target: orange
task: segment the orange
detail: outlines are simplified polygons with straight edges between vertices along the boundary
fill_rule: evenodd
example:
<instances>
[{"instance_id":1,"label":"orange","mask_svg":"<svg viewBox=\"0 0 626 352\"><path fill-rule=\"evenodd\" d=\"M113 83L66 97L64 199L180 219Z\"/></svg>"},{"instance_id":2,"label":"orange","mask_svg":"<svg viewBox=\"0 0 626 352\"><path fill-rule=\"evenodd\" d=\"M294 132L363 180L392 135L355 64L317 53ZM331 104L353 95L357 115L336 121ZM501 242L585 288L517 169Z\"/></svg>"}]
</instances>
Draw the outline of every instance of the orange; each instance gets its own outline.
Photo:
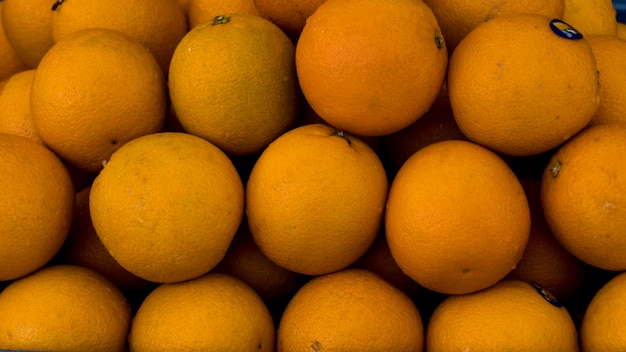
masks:
<instances>
[{"instance_id":1,"label":"orange","mask_svg":"<svg viewBox=\"0 0 626 352\"><path fill-rule=\"evenodd\" d=\"M30 111L30 93L35 72L33 68L15 74L8 79L5 87L0 94L0 133L6 133L18 135L31 139L39 143L43 143L36 132Z\"/></svg>"},{"instance_id":2,"label":"orange","mask_svg":"<svg viewBox=\"0 0 626 352\"><path fill-rule=\"evenodd\" d=\"M59 250L66 238L71 225L74 202L74 191L68 171L54 153L40 144L24 137L8 134L0 133L0 187L3 200L0 204L0 247L3 251L0 255L0 281L15 279L35 271L47 263Z\"/></svg>"},{"instance_id":3,"label":"orange","mask_svg":"<svg viewBox=\"0 0 626 352\"><path fill-rule=\"evenodd\" d=\"M565 0L565 10L562 19L576 28L586 35L599 34L606 34L615 35L617 30L617 24L616 11L611 0Z\"/></svg>"},{"instance_id":4,"label":"orange","mask_svg":"<svg viewBox=\"0 0 626 352\"><path fill-rule=\"evenodd\" d=\"M600 105L598 110L592 119L590 124L610 123L612 122L626 124L626 91L624 88L626 85L626 67L623 63L622 58L626 57L626 40L613 35L588 35L586 37L593 51L596 61L599 73L600 81Z\"/></svg>"},{"instance_id":5,"label":"orange","mask_svg":"<svg viewBox=\"0 0 626 352\"><path fill-rule=\"evenodd\" d=\"M572 33L581 34L570 28L562 33L559 28L566 26L563 22L552 23L548 18L538 15L501 15L476 27L459 45L451 56L447 81L450 99L455 119L462 132L471 140L504 154L519 156L538 154L556 147L585 127L598 109L600 97L600 88L594 56L589 44L584 38L566 37Z\"/></svg>"},{"instance_id":6,"label":"orange","mask_svg":"<svg viewBox=\"0 0 626 352\"><path fill-rule=\"evenodd\" d=\"M575 295L582 284L584 271L584 264L564 248L553 235L546 222L543 213L540 196L541 190L541 181L525 178L520 180L525 191L529 203L531 214L531 226L530 237L521 260L517 264L515 268L509 273L508 278L523 280L537 283L548 290L561 301L567 301Z\"/></svg>"},{"instance_id":7,"label":"orange","mask_svg":"<svg viewBox=\"0 0 626 352\"><path fill-rule=\"evenodd\" d=\"M236 14L242 14L260 15L259 11L255 3L255 0L188 0L187 9L187 13L189 28L192 29L195 27L208 21L213 21L216 16Z\"/></svg>"},{"instance_id":8,"label":"orange","mask_svg":"<svg viewBox=\"0 0 626 352\"><path fill-rule=\"evenodd\" d=\"M115 152L94 181L91 189L89 203L91 219L98 236L113 258L125 269L142 278L156 282L175 282L195 278L211 270L224 256L242 218L244 194L242 182L230 159L214 145L198 137L184 133L164 132L136 138Z\"/></svg>"},{"instance_id":9,"label":"orange","mask_svg":"<svg viewBox=\"0 0 626 352\"><path fill-rule=\"evenodd\" d=\"M188 30L186 13L183 6L177 0L152 0L148 2L141 0L107 0L106 2L98 0L83 0L81 1L63 1L56 9L53 17L52 28L53 39L57 42L77 31L89 28L103 28L115 30L126 34L149 49L166 75L168 71L171 58L176 47Z\"/></svg>"},{"instance_id":10,"label":"orange","mask_svg":"<svg viewBox=\"0 0 626 352\"><path fill-rule=\"evenodd\" d=\"M617 271L626 270L626 210L621 206L626 200L626 126L619 124L607 124L589 127L564 145L553 154L544 171L541 190L542 204L546 220L555 237L570 252L585 262L602 269Z\"/></svg>"},{"instance_id":11,"label":"orange","mask_svg":"<svg viewBox=\"0 0 626 352\"><path fill-rule=\"evenodd\" d=\"M261 299L251 288L238 279L228 275L216 273L210 273L201 277L184 282L160 285L147 296L139 308L133 320L129 338L130 350L135 352L150 351L273 351L275 347L275 330L271 315Z\"/></svg>"},{"instance_id":12,"label":"orange","mask_svg":"<svg viewBox=\"0 0 626 352\"><path fill-rule=\"evenodd\" d=\"M449 53L452 53L456 47L469 32L482 23L492 19L501 15L514 14L533 14L542 15L548 18L562 18L565 10L565 0L550 0L546 1L534 0L518 1L494 0L423 0L431 8L437 19L441 27L442 33L446 41Z\"/></svg>"},{"instance_id":13,"label":"orange","mask_svg":"<svg viewBox=\"0 0 626 352\"><path fill-rule=\"evenodd\" d=\"M495 285L479 292L463 295L453 295L446 298L435 310L429 321L426 331L426 351L481 351L485 352L498 351L524 352L529 351L578 351L578 338L576 328L571 316L565 307L546 290L536 285L517 280L503 280Z\"/></svg>"},{"instance_id":14,"label":"orange","mask_svg":"<svg viewBox=\"0 0 626 352\"><path fill-rule=\"evenodd\" d=\"M258 16L247 14L234 14L225 16L220 16L189 31L176 49L171 64L169 78L170 97L176 114L181 125L189 133L200 136L212 142L230 155L246 155L258 153L274 139L293 126L299 113L299 93L294 60L294 46L288 38L277 26Z\"/></svg>"},{"instance_id":15,"label":"orange","mask_svg":"<svg viewBox=\"0 0 626 352\"><path fill-rule=\"evenodd\" d=\"M437 98L428 111L419 119L415 122L399 131L382 137L386 154L389 158L392 168L397 171L406 160L416 151L426 146L435 142L452 139L457 140L466 140L466 138L462 133L455 121L450 103L446 85L445 83Z\"/></svg>"},{"instance_id":16,"label":"orange","mask_svg":"<svg viewBox=\"0 0 626 352\"><path fill-rule=\"evenodd\" d=\"M307 19L326 0L254 0L255 3L260 13L260 15L270 20L278 26L293 39L297 39L305 25Z\"/></svg>"},{"instance_id":17,"label":"orange","mask_svg":"<svg viewBox=\"0 0 626 352\"><path fill-rule=\"evenodd\" d=\"M617 25L616 35L620 38L626 40L626 23L624 23L618 22Z\"/></svg>"},{"instance_id":18,"label":"orange","mask_svg":"<svg viewBox=\"0 0 626 352\"><path fill-rule=\"evenodd\" d=\"M425 291L425 289L402 271L395 261L389 248L384 232L382 232L366 253L352 266L368 270L378 275L385 280L401 290L411 297L415 297Z\"/></svg>"},{"instance_id":19,"label":"orange","mask_svg":"<svg viewBox=\"0 0 626 352\"><path fill-rule=\"evenodd\" d=\"M521 258L529 237L530 227L530 212L526 196L520 183L506 163L494 153L484 147L467 141L449 140L434 143L414 153L399 170L390 187L385 216L386 237L393 257L402 270L421 285L431 290L448 294L460 294L472 292L491 286L508 274Z\"/></svg>"},{"instance_id":20,"label":"orange","mask_svg":"<svg viewBox=\"0 0 626 352\"><path fill-rule=\"evenodd\" d=\"M2 13L2 21L7 38L22 61L30 68L35 68L43 56L50 48L54 44L54 40L52 36L52 27L53 11L51 11L51 7L54 2L50 0L5 0Z\"/></svg>"},{"instance_id":21,"label":"orange","mask_svg":"<svg viewBox=\"0 0 626 352\"><path fill-rule=\"evenodd\" d=\"M267 301L277 301L291 295L298 289L305 278L304 276L279 266L267 258L255 243L252 237L246 221L243 221L234 238L229 247L228 251L223 259L213 270L215 272L220 272L231 275L238 278L247 284L257 292L261 298Z\"/></svg>"},{"instance_id":22,"label":"orange","mask_svg":"<svg viewBox=\"0 0 626 352\"><path fill-rule=\"evenodd\" d=\"M5 31L1 13L3 12L4 2L0 2L0 80L5 80L9 78L14 74L29 68L21 59L7 37Z\"/></svg>"},{"instance_id":23,"label":"orange","mask_svg":"<svg viewBox=\"0 0 626 352\"><path fill-rule=\"evenodd\" d=\"M76 193L73 220L67 239L60 251L58 259L65 263L82 266L93 270L104 276L108 279L124 292L143 291L152 288L151 283L129 272L116 262L106 249L97 235L93 227L90 215L89 206L89 197L91 186L87 186Z\"/></svg>"},{"instance_id":24,"label":"orange","mask_svg":"<svg viewBox=\"0 0 626 352\"><path fill-rule=\"evenodd\" d=\"M13 282L0 293L0 344L3 349L63 351L101 351L105 352L124 351L126 339L130 324L131 314L129 306L125 298L113 284L102 276L91 270L82 267L70 265L57 265L44 268L30 275Z\"/></svg>"},{"instance_id":25,"label":"orange","mask_svg":"<svg viewBox=\"0 0 626 352\"><path fill-rule=\"evenodd\" d=\"M626 307L623 303L623 298L626 293L626 273L619 273L602 286L592 298L584 313L580 331L580 338L581 348L583 352L614 352L626 350L626 331L623 323L626 318Z\"/></svg>"},{"instance_id":26,"label":"orange","mask_svg":"<svg viewBox=\"0 0 626 352\"><path fill-rule=\"evenodd\" d=\"M316 351L414 351L418 352L423 350L423 324L418 310L414 304L404 293L375 274L364 269L347 269L314 278L302 287L289 302L280 320L277 334L278 352Z\"/></svg>"},{"instance_id":27,"label":"orange","mask_svg":"<svg viewBox=\"0 0 626 352\"><path fill-rule=\"evenodd\" d=\"M319 6L307 20L296 46L296 66L299 80L304 96L314 111L332 126L350 133L365 136L379 136L395 132L413 123L427 111L435 100L443 84L448 61L446 46L433 12L422 1L408 0L328 0Z\"/></svg>"},{"instance_id":28,"label":"orange","mask_svg":"<svg viewBox=\"0 0 626 352\"><path fill-rule=\"evenodd\" d=\"M379 158L371 148L358 138L323 124L310 124L293 129L279 137L264 150L254 165L248 179L246 191L246 211L248 224L254 240L264 254L278 265L290 270L307 275L320 275L345 268L363 255L375 240L381 225L388 185L384 168Z\"/></svg>"},{"instance_id":29,"label":"orange","mask_svg":"<svg viewBox=\"0 0 626 352\"><path fill-rule=\"evenodd\" d=\"M31 91L31 112L35 128L43 142L65 160L83 170L97 173L102 167L102 162L123 144L139 136L159 131L163 128L168 106L166 80L154 58L146 48L122 33L108 29L87 29L75 33L56 43L42 59L36 71Z\"/></svg>"}]
</instances>

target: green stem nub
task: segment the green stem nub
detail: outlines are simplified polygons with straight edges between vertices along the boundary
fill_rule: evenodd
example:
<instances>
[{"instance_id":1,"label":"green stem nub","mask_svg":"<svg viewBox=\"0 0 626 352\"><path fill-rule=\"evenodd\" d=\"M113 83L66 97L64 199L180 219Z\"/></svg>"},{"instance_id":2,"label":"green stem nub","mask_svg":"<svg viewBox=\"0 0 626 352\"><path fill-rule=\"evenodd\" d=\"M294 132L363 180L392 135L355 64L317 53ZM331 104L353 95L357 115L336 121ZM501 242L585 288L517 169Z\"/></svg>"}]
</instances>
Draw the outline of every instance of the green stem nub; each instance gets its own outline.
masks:
<instances>
[{"instance_id":1,"label":"green stem nub","mask_svg":"<svg viewBox=\"0 0 626 352\"><path fill-rule=\"evenodd\" d=\"M551 176L556 177L559 175L562 165L562 163L557 159L556 159L554 164L549 170L549 174L550 172Z\"/></svg>"},{"instance_id":2,"label":"green stem nub","mask_svg":"<svg viewBox=\"0 0 626 352\"><path fill-rule=\"evenodd\" d=\"M212 25L226 24L227 23L230 21L230 16L224 16L220 15L215 17L212 23Z\"/></svg>"}]
</instances>

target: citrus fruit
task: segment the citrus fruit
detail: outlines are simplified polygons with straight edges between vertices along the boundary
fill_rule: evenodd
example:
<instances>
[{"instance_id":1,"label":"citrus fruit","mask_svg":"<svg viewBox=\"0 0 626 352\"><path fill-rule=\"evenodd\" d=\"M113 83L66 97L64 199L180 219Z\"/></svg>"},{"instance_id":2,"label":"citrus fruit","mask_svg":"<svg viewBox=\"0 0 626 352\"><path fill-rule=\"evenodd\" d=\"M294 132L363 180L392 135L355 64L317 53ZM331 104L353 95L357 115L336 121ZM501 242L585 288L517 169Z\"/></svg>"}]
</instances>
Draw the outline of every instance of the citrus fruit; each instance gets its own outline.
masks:
<instances>
[{"instance_id":1,"label":"citrus fruit","mask_svg":"<svg viewBox=\"0 0 626 352\"><path fill-rule=\"evenodd\" d=\"M371 148L358 138L322 124L312 124L295 128L277 138L262 153L254 165L248 179L246 191L246 211L248 224L253 238L263 253L278 265L290 270L307 275L319 275L339 270L351 264L364 254L374 241L380 228L387 191L387 178L381 161Z\"/></svg>"},{"instance_id":2,"label":"citrus fruit","mask_svg":"<svg viewBox=\"0 0 626 352\"><path fill-rule=\"evenodd\" d=\"M14 48L11 44L6 35L1 14L3 12L4 2L0 2L0 24L0 80L6 80L16 73L28 69L28 67L19 56Z\"/></svg>"},{"instance_id":3,"label":"citrus fruit","mask_svg":"<svg viewBox=\"0 0 626 352\"><path fill-rule=\"evenodd\" d=\"M524 178L520 179L528 200L531 213L531 227L529 240L521 260L517 264L515 268L509 273L508 278L528 281L537 283L549 291L561 301L567 301L575 295L582 284L584 273L584 263L565 249L554 236L546 223L541 205L541 181L532 179Z\"/></svg>"},{"instance_id":4,"label":"citrus fruit","mask_svg":"<svg viewBox=\"0 0 626 352\"><path fill-rule=\"evenodd\" d=\"M611 0L565 0L565 10L562 19L572 25L586 35L599 34L603 34L616 35L617 27L616 11Z\"/></svg>"},{"instance_id":5,"label":"citrus fruit","mask_svg":"<svg viewBox=\"0 0 626 352\"><path fill-rule=\"evenodd\" d=\"M385 214L385 225L387 240L392 255L401 269L421 285L431 290L448 294L459 294L473 292L491 286L506 276L521 258L529 237L530 227L530 211L523 188L513 172L503 160L490 150L472 142L455 140L434 143L417 151L403 164L391 184Z\"/></svg>"},{"instance_id":6,"label":"citrus fruit","mask_svg":"<svg viewBox=\"0 0 626 352\"><path fill-rule=\"evenodd\" d=\"M104 246L96 233L91 220L89 208L89 198L91 186L87 186L76 193L75 198L75 205L72 224L66 240L56 259L64 263L82 266L95 271L106 277L124 293L135 291L142 291L152 288L152 283L140 278L124 269L120 264L116 262Z\"/></svg>"},{"instance_id":7,"label":"citrus fruit","mask_svg":"<svg viewBox=\"0 0 626 352\"><path fill-rule=\"evenodd\" d=\"M226 274L211 273L185 282L162 284L151 292L141 304L133 320L129 338L130 351L140 352L145 351L169 351L173 350L196 351L275 351L275 330L271 315L261 299L254 291L240 280Z\"/></svg>"},{"instance_id":8,"label":"citrus fruit","mask_svg":"<svg viewBox=\"0 0 626 352\"><path fill-rule=\"evenodd\" d=\"M540 154L558 146L586 126L598 109L600 97L600 88L594 55L588 42L575 30L558 20L553 21L541 15L501 15L478 26L461 41L450 58L447 83L450 100L455 119L463 134L471 140L504 154L519 156Z\"/></svg>"},{"instance_id":9,"label":"citrus fruit","mask_svg":"<svg viewBox=\"0 0 626 352\"><path fill-rule=\"evenodd\" d=\"M626 152L626 126L619 124L603 124L589 127L569 141L554 153L545 169L542 180L541 195L545 218L553 234L566 249L580 259L589 264L607 270L626 271L626 258L623 254L626 249L626 210L619 205L626 202Z\"/></svg>"},{"instance_id":10,"label":"citrus fruit","mask_svg":"<svg viewBox=\"0 0 626 352\"><path fill-rule=\"evenodd\" d=\"M517 280L504 280L484 290L470 294L449 296L441 302L433 312L426 329L426 351L504 351L578 351L578 337L575 325L567 309L546 290L537 285Z\"/></svg>"},{"instance_id":11,"label":"citrus fruit","mask_svg":"<svg viewBox=\"0 0 626 352\"><path fill-rule=\"evenodd\" d=\"M33 68L15 74L8 79L5 87L0 94L0 133L7 133L22 136L30 139L39 143L43 143L36 132L30 111L30 92L35 72Z\"/></svg>"},{"instance_id":12,"label":"citrus fruit","mask_svg":"<svg viewBox=\"0 0 626 352\"><path fill-rule=\"evenodd\" d=\"M617 25L616 36L617 36L622 39L625 39L626 41L626 23L624 23L618 22Z\"/></svg>"},{"instance_id":13,"label":"citrus fruit","mask_svg":"<svg viewBox=\"0 0 626 352\"><path fill-rule=\"evenodd\" d=\"M130 324L131 314L128 303L123 295L112 283L96 272L79 266L69 265L53 265L10 283L0 294L0 345L4 349L62 351L100 351L105 352L124 351L126 339Z\"/></svg>"},{"instance_id":14,"label":"citrus fruit","mask_svg":"<svg viewBox=\"0 0 626 352\"><path fill-rule=\"evenodd\" d=\"M108 159L112 153L125 143L139 136L160 131L164 124L168 106L166 80L153 56L146 48L126 35L110 29L87 29L75 32L53 46L42 59L36 71L31 90L31 112L35 128L43 142L65 160L83 170L97 173L102 167L102 162Z\"/></svg>"},{"instance_id":15,"label":"citrus fruit","mask_svg":"<svg viewBox=\"0 0 626 352\"><path fill-rule=\"evenodd\" d=\"M177 1L169 0L152 0L148 2L141 0L85 0L81 1L63 1L55 8L52 24L52 33L54 41L57 42L77 31L90 28L104 28L118 31L127 35L146 47L153 55L165 75L168 73L171 59L177 45L188 30L186 13L184 9Z\"/></svg>"},{"instance_id":16,"label":"citrus fruit","mask_svg":"<svg viewBox=\"0 0 626 352\"><path fill-rule=\"evenodd\" d=\"M284 268L278 265L266 257L253 240L247 223L244 219L231 243L227 252L223 259L212 271L224 273L238 278L255 290L264 301L275 301L287 297L292 294L298 289L305 278L304 276Z\"/></svg>"},{"instance_id":17,"label":"citrus fruit","mask_svg":"<svg viewBox=\"0 0 626 352\"><path fill-rule=\"evenodd\" d=\"M242 182L230 159L216 146L198 137L184 133L164 132L139 137L128 143L114 153L93 182L89 199L91 220L98 236L113 258L128 271L147 280L157 282L175 282L195 278L211 270L223 257L242 219L244 194Z\"/></svg>"},{"instance_id":18,"label":"citrus fruit","mask_svg":"<svg viewBox=\"0 0 626 352\"><path fill-rule=\"evenodd\" d=\"M582 352L606 352L621 351L626 348L626 333L623 323L626 318L626 308L623 304L623 298L626 293L626 273L618 274L601 287L592 298L584 314L580 330L580 340Z\"/></svg>"},{"instance_id":19,"label":"citrus fruit","mask_svg":"<svg viewBox=\"0 0 626 352\"><path fill-rule=\"evenodd\" d=\"M476 27L482 23L501 15L512 14L534 14L541 15L551 18L562 18L564 13L565 5L564 0L551 0L545 1L533 0L529 1L483 0L423 0L431 8L437 19L446 42L449 53L452 53L461 40Z\"/></svg>"},{"instance_id":20,"label":"citrus fruit","mask_svg":"<svg viewBox=\"0 0 626 352\"><path fill-rule=\"evenodd\" d=\"M587 40L591 46L596 61L600 79L600 105L598 110L590 123L595 124L612 122L626 124L626 91L624 87L626 84L626 67L621 59L626 56L626 40L613 35L587 35Z\"/></svg>"},{"instance_id":21,"label":"citrus fruit","mask_svg":"<svg viewBox=\"0 0 626 352\"><path fill-rule=\"evenodd\" d=\"M187 6L187 16L190 30L195 27L208 21L213 21L216 16L244 13L244 14L259 15L259 11L254 0L189 0Z\"/></svg>"},{"instance_id":22,"label":"citrus fruit","mask_svg":"<svg viewBox=\"0 0 626 352\"><path fill-rule=\"evenodd\" d=\"M54 153L40 144L24 137L1 133L0 138L0 187L3 200L0 204L0 246L2 250L0 257L0 280L12 280L33 272L46 264L58 252L66 238L71 225L74 203L74 190L68 171Z\"/></svg>"},{"instance_id":23,"label":"citrus fruit","mask_svg":"<svg viewBox=\"0 0 626 352\"><path fill-rule=\"evenodd\" d=\"M337 272L316 277L304 285L289 302L280 320L277 334L278 352L316 351L414 351L418 352L423 350L423 324L418 310L412 301L401 291L374 273L361 269L346 269Z\"/></svg>"},{"instance_id":24,"label":"citrus fruit","mask_svg":"<svg viewBox=\"0 0 626 352\"><path fill-rule=\"evenodd\" d=\"M170 98L181 126L189 133L203 137L216 145L230 155L246 155L258 153L274 139L287 130L294 124L299 112L299 92L294 61L294 46L287 36L271 22L258 16L247 14L222 15L189 31L178 46L172 59L169 77Z\"/></svg>"},{"instance_id":25,"label":"citrus fruit","mask_svg":"<svg viewBox=\"0 0 626 352\"><path fill-rule=\"evenodd\" d=\"M307 19L325 0L254 0L261 16L270 20L281 28L287 34L293 39L297 39L301 32L305 24Z\"/></svg>"},{"instance_id":26,"label":"citrus fruit","mask_svg":"<svg viewBox=\"0 0 626 352\"><path fill-rule=\"evenodd\" d=\"M53 14L50 0L3 0L2 23L4 27L5 34L21 61L31 68L35 68L43 56L55 42L52 36L52 22Z\"/></svg>"},{"instance_id":27,"label":"citrus fruit","mask_svg":"<svg viewBox=\"0 0 626 352\"><path fill-rule=\"evenodd\" d=\"M395 132L418 120L431 106L443 85L448 59L445 42L433 13L422 1L406 0L328 0L321 4L307 20L296 45L296 67L301 88L306 99L314 111L332 126L350 133L363 136L379 136Z\"/></svg>"}]
</instances>

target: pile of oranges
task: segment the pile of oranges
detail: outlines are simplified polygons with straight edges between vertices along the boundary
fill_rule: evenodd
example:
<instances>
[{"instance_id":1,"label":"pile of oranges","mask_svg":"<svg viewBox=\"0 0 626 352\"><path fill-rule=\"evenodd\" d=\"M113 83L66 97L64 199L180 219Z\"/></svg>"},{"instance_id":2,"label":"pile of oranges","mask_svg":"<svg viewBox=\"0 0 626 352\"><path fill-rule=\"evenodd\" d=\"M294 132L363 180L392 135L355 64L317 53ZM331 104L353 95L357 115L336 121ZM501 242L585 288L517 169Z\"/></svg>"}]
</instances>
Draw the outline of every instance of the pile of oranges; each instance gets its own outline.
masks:
<instances>
[{"instance_id":1,"label":"pile of oranges","mask_svg":"<svg viewBox=\"0 0 626 352\"><path fill-rule=\"evenodd\" d=\"M0 350L119 351L611 351L626 350L626 139L626 25L618 22L611 0L490 1L446 0L5 0L0 3L0 269Z\"/></svg>"}]
</instances>

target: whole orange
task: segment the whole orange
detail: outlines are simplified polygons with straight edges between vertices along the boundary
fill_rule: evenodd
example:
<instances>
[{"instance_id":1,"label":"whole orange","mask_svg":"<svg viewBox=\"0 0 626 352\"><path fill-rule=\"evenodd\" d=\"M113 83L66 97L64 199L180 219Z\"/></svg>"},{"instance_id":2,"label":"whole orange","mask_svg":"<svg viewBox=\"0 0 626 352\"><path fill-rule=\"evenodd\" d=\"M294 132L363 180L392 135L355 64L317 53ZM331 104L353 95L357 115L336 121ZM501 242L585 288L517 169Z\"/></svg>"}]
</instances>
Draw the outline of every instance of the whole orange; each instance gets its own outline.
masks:
<instances>
[{"instance_id":1,"label":"whole orange","mask_svg":"<svg viewBox=\"0 0 626 352\"><path fill-rule=\"evenodd\" d=\"M316 113L331 125L347 132L364 136L379 136L395 132L413 123L427 111L438 95L445 77L448 60L445 42L433 13L422 1L406 0L328 0L321 4L307 20L296 46L296 66L300 85L306 99Z\"/></svg>"},{"instance_id":2,"label":"whole orange","mask_svg":"<svg viewBox=\"0 0 626 352\"><path fill-rule=\"evenodd\" d=\"M63 159L83 170L97 173L102 167L102 162L108 159L112 153L125 143L139 136L160 131L163 127L168 107L167 86L164 76L153 56L145 47L126 35L110 29L94 28L75 32L53 46L42 59L36 71L31 90L31 112L35 128L43 142L53 150Z\"/></svg>"},{"instance_id":3,"label":"whole orange","mask_svg":"<svg viewBox=\"0 0 626 352\"><path fill-rule=\"evenodd\" d=\"M168 0L107 0L106 2L97 0L84 0L80 1L63 1L55 8L52 24L52 33L54 41L57 42L77 31L90 28L104 28L114 30L126 34L147 48L153 55L165 75L169 72L169 66L174 50L188 30L186 13L184 8L178 1Z\"/></svg>"},{"instance_id":4,"label":"whole orange","mask_svg":"<svg viewBox=\"0 0 626 352\"><path fill-rule=\"evenodd\" d=\"M626 124L626 88L626 66L621 58L626 57L626 40L614 35L606 35L590 35L586 36L587 40L591 46L596 61L600 79L600 105L598 110L590 122L591 124L610 123L619 123Z\"/></svg>"},{"instance_id":5,"label":"whole orange","mask_svg":"<svg viewBox=\"0 0 626 352\"><path fill-rule=\"evenodd\" d=\"M565 0L531 0L521 1L491 0L424 0L425 3L431 8L437 19L441 27L442 33L446 40L449 53L451 54L464 37L476 27L482 23L501 15L512 14L535 14L542 15L548 18L562 18L565 10Z\"/></svg>"},{"instance_id":6,"label":"whole orange","mask_svg":"<svg viewBox=\"0 0 626 352\"><path fill-rule=\"evenodd\" d=\"M118 289L108 280L94 271L79 266L69 265L53 265L42 269L30 275L12 282L0 294L0 345L3 349L22 350L35 350L81 352L87 351L120 352L125 351L125 344L131 320L131 312L128 302Z\"/></svg>"},{"instance_id":7,"label":"whole orange","mask_svg":"<svg viewBox=\"0 0 626 352\"><path fill-rule=\"evenodd\" d=\"M68 171L56 155L47 148L36 142L21 136L0 133L0 192L3 200L0 205L0 281L17 279L44 266L60 249L68 234L72 221L74 202L74 190Z\"/></svg>"},{"instance_id":8,"label":"whole orange","mask_svg":"<svg viewBox=\"0 0 626 352\"><path fill-rule=\"evenodd\" d=\"M164 132L139 137L128 143L114 153L94 181L90 191L89 206L92 222L98 236L113 258L123 267L132 273L147 280L157 282L175 282L195 278L211 270L223 258L242 219L244 207L244 192L242 182L230 159L217 147L201 138L184 133Z\"/></svg>"},{"instance_id":9,"label":"whole orange","mask_svg":"<svg viewBox=\"0 0 626 352\"><path fill-rule=\"evenodd\" d=\"M299 113L300 96L294 62L294 45L278 27L269 21L258 16L242 13L220 16L190 30L177 47L172 59L169 76L169 88L171 101L179 122L186 132L205 138L222 149L229 155L241 156L259 153L273 140L294 125Z\"/></svg>"},{"instance_id":10,"label":"whole orange","mask_svg":"<svg viewBox=\"0 0 626 352\"><path fill-rule=\"evenodd\" d=\"M379 158L369 146L358 138L323 124L311 124L295 128L277 138L262 153L254 165L248 179L246 191L246 211L248 224L253 238L263 253L277 264L293 271L308 275L318 275L332 272L348 266L364 254L374 241L381 226L388 184L384 168Z\"/></svg>"},{"instance_id":11,"label":"whole orange","mask_svg":"<svg viewBox=\"0 0 626 352\"><path fill-rule=\"evenodd\" d=\"M131 351L249 351L270 352L275 350L276 331L270 313L259 296L248 286L240 280L229 275L217 273L209 273L198 278L178 283L162 284L151 292L143 301L134 317L128 340Z\"/></svg>"},{"instance_id":12,"label":"whole orange","mask_svg":"<svg viewBox=\"0 0 626 352\"><path fill-rule=\"evenodd\" d=\"M587 352L616 352L626 349L626 330L623 323L626 318L626 308L623 302L623 298L626 293L626 273L618 273L598 290L592 298L585 311L581 325L580 332L580 339L582 351Z\"/></svg>"},{"instance_id":13,"label":"whole orange","mask_svg":"<svg viewBox=\"0 0 626 352\"><path fill-rule=\"evenodd\" d=\"M567 309L546 290L537 285L517 280L504 280L484 290L470 294L449 296L440 303L434 311L426 329L426 352L479 351L485 352L506 351L518 352L535 351L562 351L575 352L579 351L577 329Z\"/></svg>"},{"instance_id":14,"label":"whole orange","mask_svg":"<svg viewBox=\"0 0 626 352\"><path fill-rule=\"evenodd\" d=\"M403 271L423 286L434 291L449 294L461 294L477 291L491 286L506 276L521 258L529 238L530 226L530 211L523 188L514 173L502 159L486 148L468 141L450 140L434 143L417 151L405 162L396 175L390 187L385 216L385 226L387 239L392 256Z\"/></svg>"},{"instance_id":15,"label":"whole orange","mask_svg":"<svg viewBox=\"0 0 626 352\"><path fill-rule=\"evenodd\" d=\"M277 341L279 352L320 351L409 351L419 352L423 350L423 325L420 313L412 301L401 291L372 272L361 269L346 269L337 272L316 277L303 286L289 302L279 322Z\"/></svg>"},{"instance_id":16,"label":"whole orange","mask_svg":"<svg viewBox=\"0 0 626 352\"><path fill-rule=\"evenodd\" d=\"M588 264L607 270L621 271L626 270L626 209L619 205L626 201L626 124L602 124L587 128L556 151L546 166L542 179L541 196L545 218L554 235L567 250Z\"/></svg>"},{"instance_id":17,"label":"whole orange","mask_svg":"<svg viewBox=\"0 0 626 352\"><path fill-rule=\"evenodd\" d=\"M588 42L576 31L560 21L552 22L549 18L539 15L501 15L478 26L463 39L451 56L448 73L448 91L455 119L463 134L473 141L501 153L516 156L533 155L548 151L560 145L587 125L598 109L600 100L600 85L594 55Z\"/></svg>"}]
</instances>

